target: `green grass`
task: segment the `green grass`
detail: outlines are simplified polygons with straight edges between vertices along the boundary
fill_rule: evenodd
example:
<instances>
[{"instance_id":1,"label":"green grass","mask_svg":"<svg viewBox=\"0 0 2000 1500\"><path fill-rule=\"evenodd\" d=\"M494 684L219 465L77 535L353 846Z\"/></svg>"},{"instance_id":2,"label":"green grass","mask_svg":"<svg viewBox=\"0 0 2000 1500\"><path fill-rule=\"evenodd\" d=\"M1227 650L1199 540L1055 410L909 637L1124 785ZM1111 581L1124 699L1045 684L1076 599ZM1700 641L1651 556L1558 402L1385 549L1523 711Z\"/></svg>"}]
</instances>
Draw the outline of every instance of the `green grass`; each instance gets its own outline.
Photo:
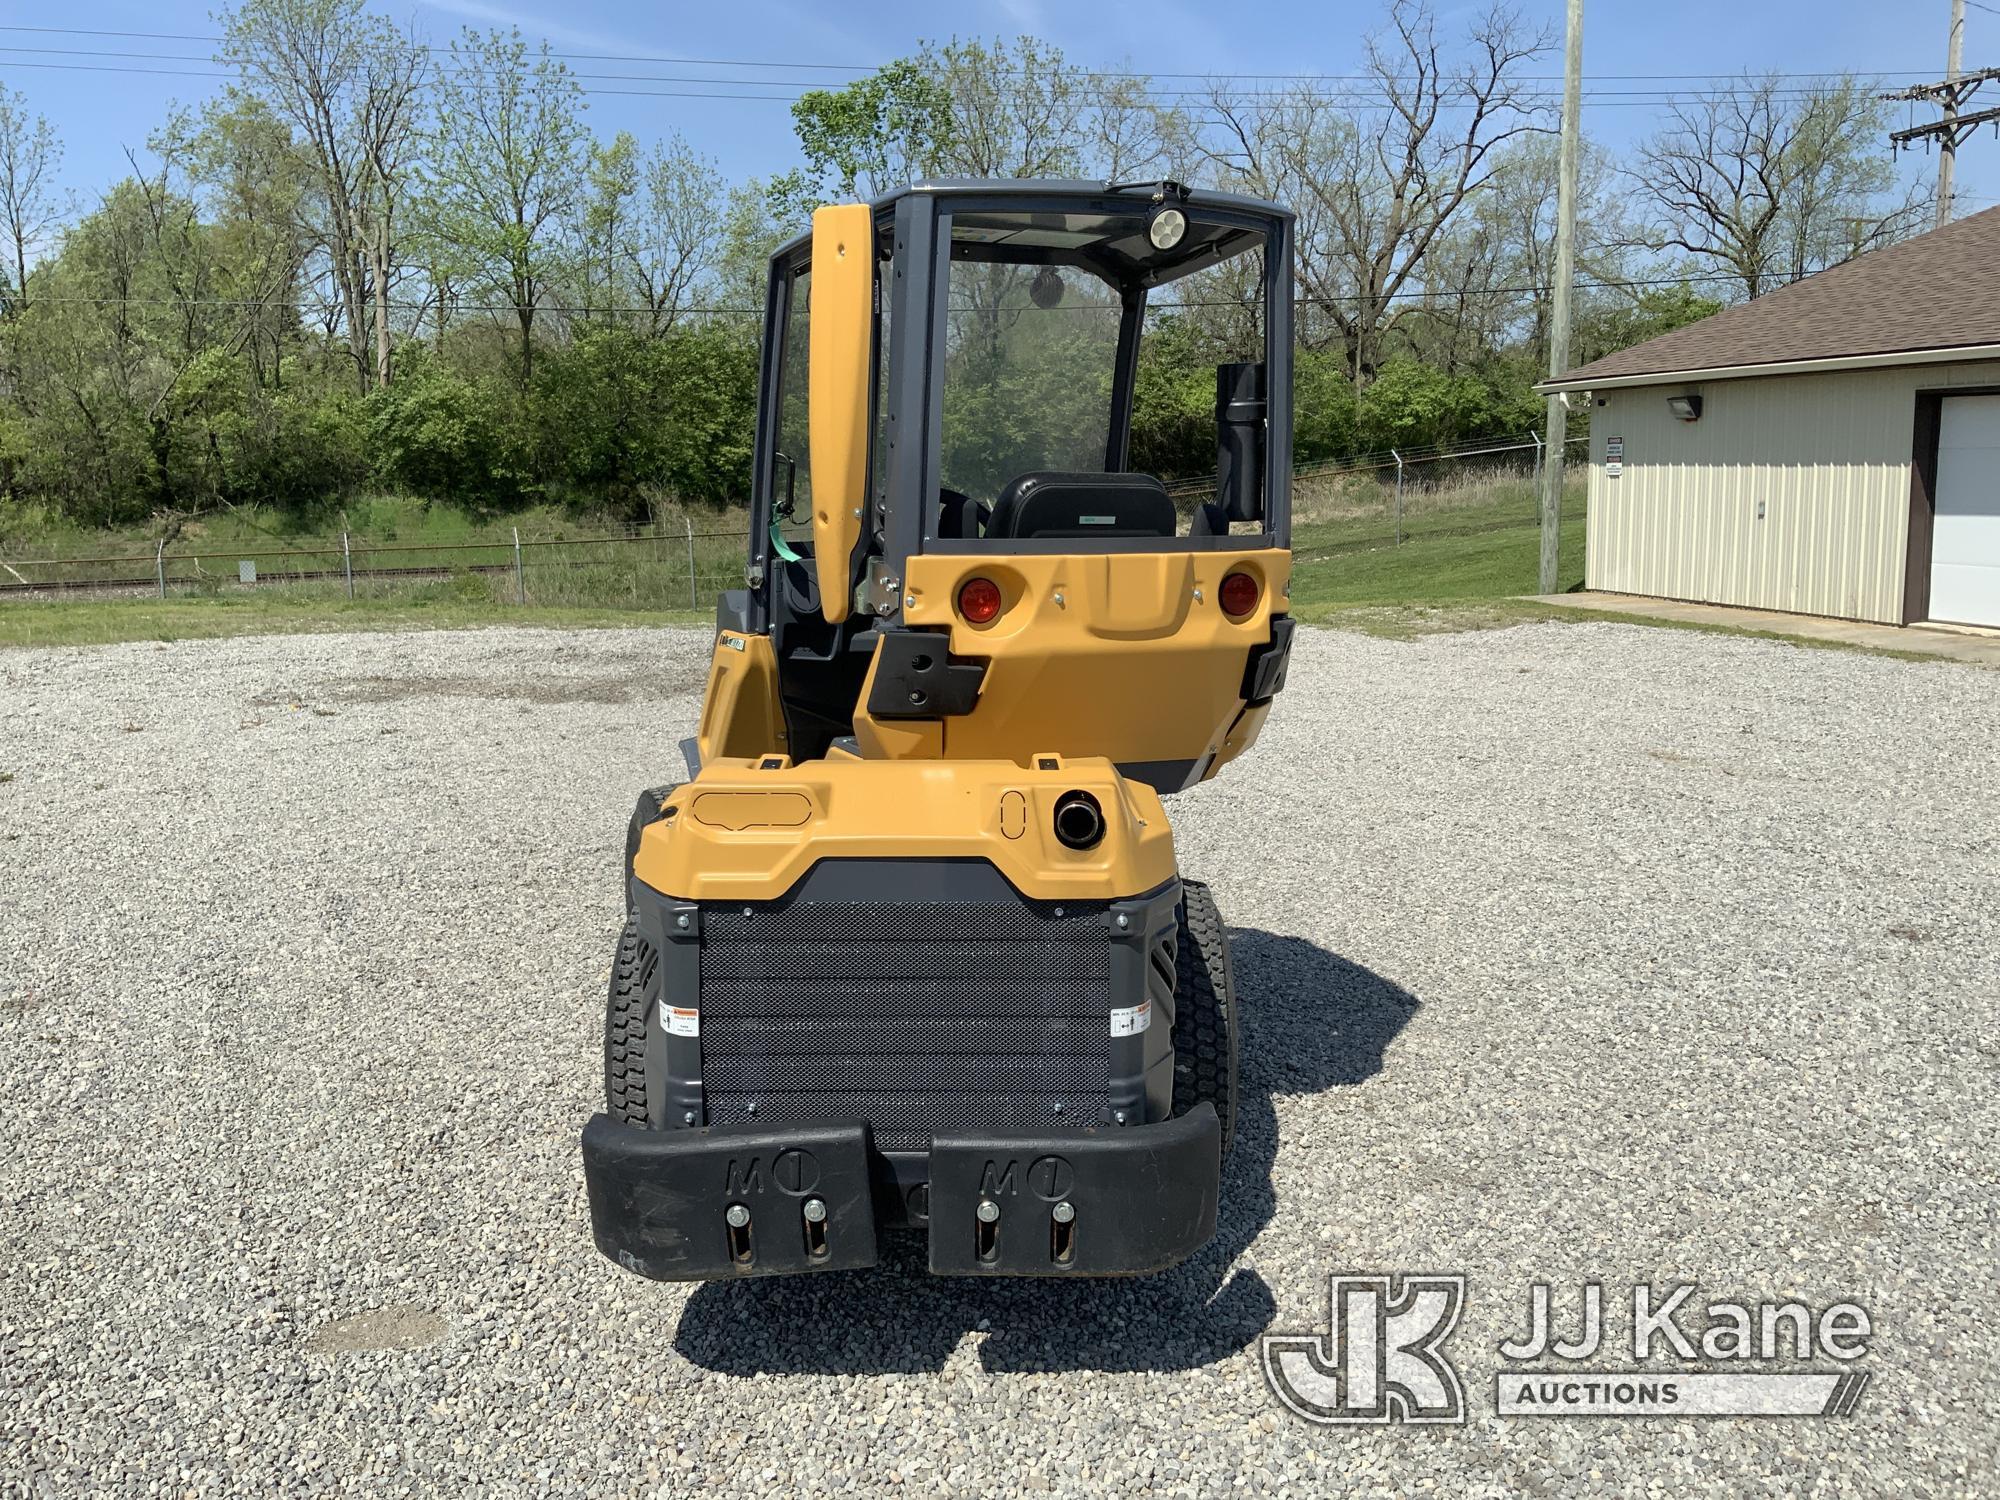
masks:
<instances>
[{"instance_id":1,"label":"green grass","mask_svg":"<svg viewBox=\"0 0 2000 1500\"><path fill-rule=\"evenodd\" d=\"M529 571L543 574L542 604L619 604L617 581L630 574L628 593L650 598L651 580L642 576L647 560L679 574L681 597L686 597L687 547L683 527L693 524L698 573L741 574L745 523L742 513L659 511L652 540L609 544L593 540L628 535L622 519L543 505L495 517L406 498L377 497L356 499L314 525L302 525L293 517L248 507L130 527L83 531L36 508L0 505L0 582L50 584L112 578L143 588L159 575L156 550L165 537L164 574L169 592L223 593L235 585L240 561L252 561L261 577L289 576L297 583L340 577L346 565L341 539L346 535L357 574L386 569L512 569L514 533L519 530ZM379 580L387 588L401 588L402 580Z\"/></svg>"},{"instance_id":2,"label":"green grass","mask_svg":"<svg viewBox=\"0 0 2000 1500\"><path fill-rule=\"evenodd\" d=\"M570 539L603 535L620 530L624 523L612 516L545 504L496 515L481 515L450 505L433 505L408 496L361 496L308 522L274 510L247 505L186 518L99 529L83 529L36 507L0 507L0 560L132 557L150 561L164 531L169 533L168 552L238 553L248 557L290 550L339 550L343 531L355 547L390 544L439 546L510 545L516 528L524 538ZM742 531L746 525L743 511L718 512L701 510L688 514L696 531ZM668 505L657 516L663 531L680 531L684 514Z\"/></svg>"},{"instance_id":3,"label":"green grass","mask_svg":"<svg viewBox=\"0 0 2000 1500\"><path fill-rule=\"evenodd\" d=\"M1309 523L1295 529L1292 608L1300 618L1385 634L1419 634L1437 630L1562 617L1560 612L1519 598L1539 591L1540 528L1516 499L1477 506L1429 512L1412 517L1401 547L1378 518ZM1559 559L1558 592L1581 586L1584 560L1584 504L1579 493L1565 502Z\"/></svg>"},{"instance_id":4,"label":"green grass","mask_svg":"<svg viewBox=\"0 0 2000 1500\"><path fill-rule=\"evenodd\" d=\"M501 626L561 629L630 628L700 623L708 616L691 611L569 607L519 607L492 600L414 597L322 599L267 592L235 597L192 599L98 600L0 604L0 647L90 645L129 641L172 641L246 635L418 629L458 629Z\"/></svg>"},{"instance_id":5,"label":"green grass","mask_svg":"<svg viewBox=\"0 0 2000 1500\"><path fill-rule=\"evenodd\" d=\"M470 574L431 580L364 581L352 602L337 580L238 588L229 564L213 565L198 586L169 575L176 597L57 600L0 599L0 645L54 645L286 632L526 624L578 627L706 618L705 604L722 588L740 584L743 541L724 537L697 543L697 614L682 608L687 596L685 545L668 540L658 543L532 548L526 553L528 606L514 605L512 573ZM1559 616L1511 598L1534 590L1540 543L1530 495L1524 485L1493 499L1491 489L1471 491L1476 503L1453 505L1447 495L1427 495L1410 507L1402 546L1394 546L1394 517L1377 511L1302 522L1296 529L1292 608L1302 618L1381 635L1404 636ZM485 540L494 525L457 512L400 504L374 517L376 541L392 530L402 545ZM245 551L257 518L238 514L207 521L199 549L228 553L224 532ZM1582 504L1579 494L1565 523L1563 586L1581 580ZM454 557L413 552L384 555L384 562L453 564ZM508 546L476 561L512 561Z\"/></svg>"}]
</instances>

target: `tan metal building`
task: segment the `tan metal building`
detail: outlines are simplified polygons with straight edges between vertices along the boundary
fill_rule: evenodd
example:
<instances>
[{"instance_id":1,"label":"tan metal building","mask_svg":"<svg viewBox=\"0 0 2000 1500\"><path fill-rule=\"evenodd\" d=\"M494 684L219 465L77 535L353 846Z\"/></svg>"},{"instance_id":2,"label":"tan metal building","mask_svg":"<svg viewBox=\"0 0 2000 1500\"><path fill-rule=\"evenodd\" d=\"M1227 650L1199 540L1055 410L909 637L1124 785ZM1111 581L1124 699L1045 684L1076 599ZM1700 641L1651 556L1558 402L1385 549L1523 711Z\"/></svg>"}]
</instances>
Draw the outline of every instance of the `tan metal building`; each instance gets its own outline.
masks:
<instances>
[{"instance_id":1,"label":"tan metal building","mask_svg":"<svg viewBox=\"0 0 2000 1500\"><path fill-rule=\"evenodd\" d=\"M1545 385L1590 410L1586 585L1590 589L1889 623L1943 622L2000 627L2000 209L1994 209L1833 269L1581 368Z\"/></svg>"}]
</instances>

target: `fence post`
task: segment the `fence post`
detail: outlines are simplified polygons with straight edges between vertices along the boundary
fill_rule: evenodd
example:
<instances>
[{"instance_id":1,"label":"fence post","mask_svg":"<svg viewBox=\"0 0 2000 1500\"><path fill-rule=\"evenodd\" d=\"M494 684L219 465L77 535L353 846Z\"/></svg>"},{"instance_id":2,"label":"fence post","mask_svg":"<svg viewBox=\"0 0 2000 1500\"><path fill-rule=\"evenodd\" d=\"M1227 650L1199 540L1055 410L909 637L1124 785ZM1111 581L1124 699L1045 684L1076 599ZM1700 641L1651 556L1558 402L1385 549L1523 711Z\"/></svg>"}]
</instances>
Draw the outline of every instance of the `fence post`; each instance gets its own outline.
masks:
<instances>
[{"instance_id":1,"label":"fence post","mask_svg":"<svg viewBox=\"0 0 2000 1500\"><path fill-rule=\"evenodd\" d=\"M166 584L164 566L164 552L165 538L161 537L156 552L156 573L158 589L158 596L162 599L166 598Z\"/></svg>"},{"instance_id":2,"label":"fence post","mask_svg":"<svg viewBox=\"0 0 2000 1500\"><path fill-rule=\"evenodd\" d=\"M1396 463L1395 516L1395 545L1399 547L1401 539L1401 521L1404 487L1404 460L1396 450L1391 449L1392 457Z\"/></svg>"},{"instance_id":3,"label":"fence post","mask_svg":"<svg viewBox=\"0 0 2000 1500\"><path fill-rule=\"evenodd\" d=\"M689 578L690 610L699 608L698 602L696 578L695 548L690 518L684 516L684 525L686 532Z\"/></svg>"},{"instance_id":4,"label":"fence post","mask_svg":"<svg viewBox=\"0 0 2000 1500\"><path fill-rule=\"evenodd\" d=\"M517 589L517 604L525 606L525 589L522 550L518 527L512 528L514 561Z\"/></svg>"},{"instance_id":5,"label":"fence post","mask_svg":"<svg viewBox=\"0 0 2000 1500\"><path fill-rule=\"evenodd\" d=\"M349 534L343 530L342 537L343 560L347 599L352 600L355 595Z\"/></svg>"}]
</instances>

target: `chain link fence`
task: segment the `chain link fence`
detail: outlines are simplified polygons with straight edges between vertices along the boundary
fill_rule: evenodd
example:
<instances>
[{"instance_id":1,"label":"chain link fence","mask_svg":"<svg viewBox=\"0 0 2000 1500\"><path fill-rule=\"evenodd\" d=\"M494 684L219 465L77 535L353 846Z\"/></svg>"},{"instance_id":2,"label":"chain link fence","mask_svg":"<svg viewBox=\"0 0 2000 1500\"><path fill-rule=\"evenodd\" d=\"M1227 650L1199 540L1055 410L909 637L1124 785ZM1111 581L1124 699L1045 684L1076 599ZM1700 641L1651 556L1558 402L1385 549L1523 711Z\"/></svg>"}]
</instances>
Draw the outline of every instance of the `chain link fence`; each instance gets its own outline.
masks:
<instances>
[{"instance_id":1,"label":"chain link fence","mask_svg":"<svg viewBox=\"0 0 2000 1500\"><path fill-rule=\"evenodd\" d=\"M680 528L634 528L617 533L577 538L522 537L517 530L507 540L461 543L363 543L343 533L337 545L240 547L223 550L179 550L162 543L149 555L0 559L0 595L43 599L88 596L218 597L270 589L326 598L439 598L546 606L706 609L722 589L743 586L748 537L744 529L697 529L689 522Z\"/></svg>"},{"instance_id":2,"label":"chain link fence","mask_svg":"<svg viewBox=\"0 0 2000 1500\"><path fill-rule=\"evenodd\" d=\"M1539 523L1539 499L1546 444L1533 432L1516 439L1490 438L1467 443L1392 450L1294 467L1293 520L1323 550L1360 550L1382 545L1398 546L1417 536L1502 530ZM1167 487L1184 515L1217 495L1213 480L1191 480ZM1568 438L1568 461L1573 470L1566 482L1566 508L1580 496L1581 474L1575 467L1581 451L1587 451L1588 434Z\"/></svg>"},{"instance_id":3,"label":"chain link fence","mask_svg":"<svg viewBox=\"0 0 2000 1500\"><path fill-rule=\"evenodd\" d=\"M219 597L275 589L307 597L445 600L537 606L707 610L721 590L743 586L749 536L741 526L702 528L685 519L680 526L637 527L583 538L523 537L468 543L359 542L344 533L337 544L180 550L162 543L150 554L104 557L0 558L0 597L50 598L89 596ZM1389 451L1344 461L1300 466L1294 473L1295 550L1302 560L1401 545L1413 539L1501 531L1538 525L1543 443L1533 433L1518 439ZM1215 495L1214 482L1192 481L1168 486L1184 516ZM1581 507L1580 474L1566 487L1565 516Z\"/></svg>"}]
</instances>

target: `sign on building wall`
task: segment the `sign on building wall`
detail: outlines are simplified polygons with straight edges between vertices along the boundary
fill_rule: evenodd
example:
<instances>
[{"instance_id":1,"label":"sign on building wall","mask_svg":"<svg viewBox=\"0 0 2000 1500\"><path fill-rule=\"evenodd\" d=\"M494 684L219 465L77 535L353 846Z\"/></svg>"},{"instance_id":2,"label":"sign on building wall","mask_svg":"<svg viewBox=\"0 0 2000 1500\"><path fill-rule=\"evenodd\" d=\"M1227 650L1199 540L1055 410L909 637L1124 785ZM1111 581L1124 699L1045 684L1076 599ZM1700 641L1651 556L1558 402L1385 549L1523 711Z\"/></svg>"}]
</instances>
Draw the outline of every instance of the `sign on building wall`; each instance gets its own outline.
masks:
<instances>
[{"instance_id":1,"label":"sign on building wall","mask_svg":"<svg viewBox=\"0 0 2000 1500\"><path fill-rule=\"evenodd\" d=\"M1607 478L1619 478L1622 474L1624 447L1622 437L1613 436L1606 439L1605 473Z\"/></svg>"}]
</instances>

